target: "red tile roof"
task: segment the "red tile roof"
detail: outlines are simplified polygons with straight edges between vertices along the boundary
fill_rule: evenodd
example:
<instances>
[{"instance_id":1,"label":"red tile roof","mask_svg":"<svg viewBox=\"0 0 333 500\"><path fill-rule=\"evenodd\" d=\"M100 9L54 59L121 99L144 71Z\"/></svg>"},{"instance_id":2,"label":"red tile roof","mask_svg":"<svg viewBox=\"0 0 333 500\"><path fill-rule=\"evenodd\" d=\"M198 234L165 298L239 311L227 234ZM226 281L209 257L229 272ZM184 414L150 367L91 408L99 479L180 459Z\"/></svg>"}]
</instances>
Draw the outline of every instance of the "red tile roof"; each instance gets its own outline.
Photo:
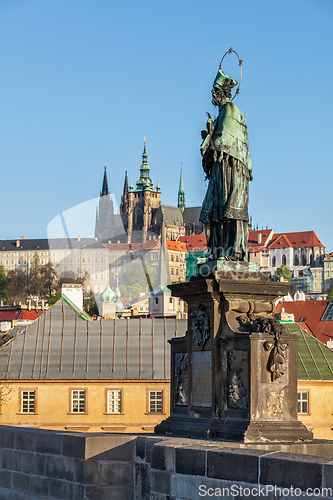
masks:
<instances>
[{"instance_id":1,"label":"red tile roof","mask_svg":"<svg viewBox=\"0 0 333 500\"><path fill-rule=\"evenodd\" d=\"M249 247L266 245L268 237L269 237L272 231L272 229L267 229L263 230L250 230L249 233L248 245ZM259 235L261 235L261 241L259 244L258 239L260 238Z\"/></svg>"},{"instance_id":2,"label":"red tile roof","mask_svg":"<svg viewBox=\"0 0 333 500\"><path fill-rule=\"evenodd\" d=\"M33 321L39 317L41 314L42 316L42 311L39 312L26 310L15 310L13 311L0 311L0 321L4 321L23 320L29 320Z\"/></svg>"},{"instance_id":3,"label":"red tile roof","mask_svg":"<svg viewBox=\"0 0 333 500\"><path fill-rule=\"evenodd\" d=\"M188 251L192 251L205 250L207 247L206 239L206 235L205 234L202 234L198 235L194 235L180 236L177 240L185 243Z\"/></svg>"},{"instance_id":4,"label":"red tile roof","mask_svg":"<svg viewBox=\"0 0 333 500\"><path fill-rule=\"evenodd\" d=\"M290 241L286 234L282 234L275 238L276 235L274 235L274 236L273 242L268 245L269 250L270 249L283 248L292 248L293 246Z\"/></svg>"},{"instance_id":5,"label":"red tile roof","mask_svg":"<svg viewBox=\"0 0 333 500\"><path fill-rule=\"evenodd\" d=\"M301 301L279 302L276 309L275 313L280 313L284 307L285 313L294 314L295 322L300 324L301 327L306 326L308 330L320 340L325 343L333 336L333 322L322 322L320 321L329 302L328 300L320 300L316 301ZM331 335L329 335L329 326L331 327ZM327 326L323 325L330 324ZM303 319L303 321L299 320Z\"/></svg>"},{"instance_id":6,"label":"red tile roof","mask_svg":"<svg viewBox=\"0 0 333 500\"><path fill-rule=\"evenodd\" d=\"M329 254L325 254L325 258L333 258L333 252Z\"/></svg>"},{"instance_id":7,"label":"red tile roof","mask_svg":"<svg viewBox=\"0 0 333 500\"><path fill-rule=\"evenodd\" d=\"M156 244L156 240L149 240L145 243L134 243L128 244L130 243L109 244L105 244L106 247L110 250L130 251L148 250L153 248Z\"/></svg>"},{"instance_id":8,"label":"red tile roof","mask_svg":"<svg viewBox=\"0 0 333 500\"><path fill-rule=\"evenodd\" d=\"M257 245L258 246L253 246L248 248L249 253L254 253L264 251L268 250L267 249L267 247L260 245L261 246Z\"/></svg>"},{"instance_id":9,"label":"red tile roof","mask_svg":"<svg viewBox=\"0 0 333 500\"><path fill-rule=\"evenodd\" d=\"M111 244L105 244L106 247L111 250L130 251L136 251L145 250L147 251L160 248L160 240L149 240L145 243L135 243L127 244L129 243ZM167 249L177 251L186 251L186 245L178 241L167 240Z\"/></svg>"},{"instance_id":10,"label":"red tile roof","mask_svg":"<svg viewBox=\"0 0 333 500\"><path fill-rule=\"evenodd\" d=\"M316 246L321 247L325 247L320 241L314 231L305 231L303 232L281 233L274 235L273 239L276 240L281 236L285 236L293 247L314 247Z\"/></svg>"}]
</instances>

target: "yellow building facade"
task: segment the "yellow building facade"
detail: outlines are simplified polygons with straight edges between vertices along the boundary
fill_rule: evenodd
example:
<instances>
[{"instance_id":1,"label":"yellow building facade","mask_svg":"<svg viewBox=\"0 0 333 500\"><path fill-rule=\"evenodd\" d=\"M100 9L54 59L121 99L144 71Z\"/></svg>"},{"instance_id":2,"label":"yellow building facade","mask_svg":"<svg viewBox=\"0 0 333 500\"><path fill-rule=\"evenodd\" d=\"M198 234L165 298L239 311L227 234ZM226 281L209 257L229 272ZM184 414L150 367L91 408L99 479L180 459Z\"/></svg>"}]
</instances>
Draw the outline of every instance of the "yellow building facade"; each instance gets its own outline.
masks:
<instances>
[{"instance_id":1,"label":"yellow building facade","mask_svg":"<svg viewBox=\"0 0 333 500\"><path fill-rule=\"evenodd\" d=\"M155 426L169 415L170 385L168 380L120 380L116 381L78 380L46 381L21 380L17 382L10 382L6 384L10 392L7 401L2 404L0 418L0 425L9 425L73 431L96 432L127 432L132 433L153 432Z\"/></svg>"}]
</instances>

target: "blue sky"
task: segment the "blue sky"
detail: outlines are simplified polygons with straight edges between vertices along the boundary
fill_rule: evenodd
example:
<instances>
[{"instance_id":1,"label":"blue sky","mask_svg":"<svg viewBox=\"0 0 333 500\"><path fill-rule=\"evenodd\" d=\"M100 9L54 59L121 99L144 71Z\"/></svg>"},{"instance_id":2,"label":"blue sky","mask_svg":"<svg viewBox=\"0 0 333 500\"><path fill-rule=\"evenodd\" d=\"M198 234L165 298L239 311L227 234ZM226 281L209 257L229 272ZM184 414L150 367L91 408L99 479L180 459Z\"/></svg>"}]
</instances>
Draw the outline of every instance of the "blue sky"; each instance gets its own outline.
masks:
<instances>
[{"instance_id":1,"label":"blue sky","mask_svg":"<svg viewBox=\"0 0 333 500\"><path fill-rule=\"evenodd\" d=\"M231 45L243 60L243 77L240 94L235 100L247 119L254 179L250 186L250 212L256 225L272 227L275 232L314 230L328 251L333 251L332 210L333 163L332 144L332 37L333 3L329 0L272 0L204 3L195 0L87 1L36 1L0 0L0 163L1 167L0 238L46 237L48 223L60 213L99 196L105 164L108 171L109 185L119 204L126 169L134 184L138 180L144 135L147 139L148 160L154 185L159 177L163 204L176 205L181 161L183 166L187 206L200 205L206 191L199 149L207 111L214 114L210 91L222 55ZM237 59L227 55L224 70L238 80Z\"/></svg>"}]
</instances>

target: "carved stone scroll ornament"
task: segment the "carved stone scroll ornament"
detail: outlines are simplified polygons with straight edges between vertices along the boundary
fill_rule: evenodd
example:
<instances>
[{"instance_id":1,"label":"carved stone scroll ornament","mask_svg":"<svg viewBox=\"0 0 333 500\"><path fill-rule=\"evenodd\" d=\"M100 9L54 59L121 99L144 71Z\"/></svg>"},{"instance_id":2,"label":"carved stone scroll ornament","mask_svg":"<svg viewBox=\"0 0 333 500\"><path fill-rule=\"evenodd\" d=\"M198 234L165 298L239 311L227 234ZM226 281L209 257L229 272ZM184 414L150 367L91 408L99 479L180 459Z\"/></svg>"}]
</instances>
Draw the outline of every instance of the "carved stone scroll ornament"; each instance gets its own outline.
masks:
<instances>
[{"instance_id":1,"label":"carved stone scroll ornament","mask_svg":"<svg viewBox=\"0 0 333 500\"><path fill-rule=\"evenodd\" d=\"M237 358L237 352L232 350L233 351L228 351L227 357L228 365L228 381L229 385L228 392L228 399L227 404L229 408L240 409L247 409L248 405L247 396L246 397L247 391L245 385L242 379L240 373L244 370Z\"/></svg>"},{"instance_id":2,"label":"carved stone scroll ornament","mask_svg":"<svg viewBox=\"0 0 333 500\"><path fill-rule=\"evenodd\" d=\"M175 356L175 404L180 405L187 405L188 403L187 393L188 377L188 353L176 353Z\"/></svg>"},{"instance_id":3,"label":"carved stone scroll ornament","mask_svg":"<svg viewBox=\"0 0 333 500\"><path fill-rule=\"evenodd\" d=\"M269 358L267 364L267 369L271 374L271 380L274 381L280 378L284 374L283 367L285 360L288 343L283 341L281 338L285 331L285 327L277 320L271 318L261 317L254 317L250 315L244 315L237 318L241 326L249 329L249 331L260 333L268 333L275 337L270 341L265 341L264 346L265 350L270 352Z\"/></svg>"},{"instance_id":4,"label":"carved stone scroll ornament","mask_svg":"<svg viewBox=\"0 0 333 500\"><path fill-rule=\"evenodd\" d=\"M193 338L198 346L200 350L203 350L204 346L207 341L209 337L210 327L209 320L209 316L203 304L198 304L196 310L191 313L192 325Z\"/></svg>"}]
</instances>

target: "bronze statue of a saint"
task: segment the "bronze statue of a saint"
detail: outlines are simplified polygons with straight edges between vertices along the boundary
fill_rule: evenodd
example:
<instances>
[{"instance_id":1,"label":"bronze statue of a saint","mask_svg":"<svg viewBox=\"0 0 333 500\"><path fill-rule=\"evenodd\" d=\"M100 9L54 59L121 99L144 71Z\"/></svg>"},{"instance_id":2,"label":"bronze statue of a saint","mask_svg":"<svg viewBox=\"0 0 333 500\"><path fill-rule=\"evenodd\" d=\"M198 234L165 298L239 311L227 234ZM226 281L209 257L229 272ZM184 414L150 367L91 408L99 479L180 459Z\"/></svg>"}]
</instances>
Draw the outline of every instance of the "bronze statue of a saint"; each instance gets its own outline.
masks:
<instances>
[{"instance_id":1,"label":"bronze statue of a saint","mask_svg":"<svg viewBox=\"0 0 333 500\"><path fill-rule=\"evenodd\" d=\"M219 108L218 117L213 121L209 114L206 129L201 133L203 141L201 145L202 165L209 183L202 207L200 218L206 229L207 243L209 250L208 259L214 260L220 258L238 261L248 261L248 221L249 183L252 179L252 167L248 145L248 135L245 117L239 108L231 102L231 92L238 82L227 75L220 68L213 84L212 95L212 103Z\"/></svg>"}]
</instances>

